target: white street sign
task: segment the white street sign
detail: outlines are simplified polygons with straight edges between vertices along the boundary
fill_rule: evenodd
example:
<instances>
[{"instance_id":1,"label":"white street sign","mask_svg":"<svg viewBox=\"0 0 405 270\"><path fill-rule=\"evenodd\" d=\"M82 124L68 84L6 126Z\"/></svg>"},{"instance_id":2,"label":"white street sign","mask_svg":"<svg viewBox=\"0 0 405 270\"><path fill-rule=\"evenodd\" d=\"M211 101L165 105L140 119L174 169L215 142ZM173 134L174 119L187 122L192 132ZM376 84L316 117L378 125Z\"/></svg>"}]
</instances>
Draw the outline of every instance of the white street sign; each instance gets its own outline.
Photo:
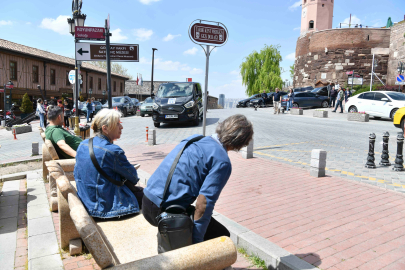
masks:
<instances>
[{"instance_id":1,"label":"white street sign","mask_svg":"<svg viewBox=\"0 0 405 270\"><path fill-rule=\"evenodd\" d=\"M91 60L90 53L90 43L76 43L76 60L83 61L89 61Z\"/></svg>"},{"instance_id":2,"label":"white street sign","mask_svg":"<svg viewBox=\"0 0 405 270\"><path fill-rule=\"evenodd\" d=\"M395 84L398 85L405 85L405 81L400 82L396 81Z\"/></svg>"},{"instance_id":3,"label":"white street sign","mask_svg":"<svg viewBox=\"0 0 405 270\"><path fill-rule=\"evenodd\" d=\"M75 82L75 70L71 70L69 73L68 78L69 76L69 82L72 84L76 83Z\"/></svg>"}]
</instances>

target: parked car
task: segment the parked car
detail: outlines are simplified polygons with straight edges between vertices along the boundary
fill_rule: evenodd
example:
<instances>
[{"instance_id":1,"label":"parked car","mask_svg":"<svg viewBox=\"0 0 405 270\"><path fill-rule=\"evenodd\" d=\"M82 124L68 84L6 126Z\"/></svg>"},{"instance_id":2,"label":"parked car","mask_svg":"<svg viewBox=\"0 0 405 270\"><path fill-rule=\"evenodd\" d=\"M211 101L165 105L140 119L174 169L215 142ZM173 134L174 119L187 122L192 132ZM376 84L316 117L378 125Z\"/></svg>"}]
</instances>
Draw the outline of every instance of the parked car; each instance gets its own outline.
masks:
<instances>
[{"instance_id":1,"label":"parked car","mask_svg":"<svg viewBox=\"0 0 405 270\"><path fill-rule=\"evenodd\" d=\"M136 113L136 111L132 102L131 98L130 98L127 96L120 96L118 97L112 97L112 106L113 108L117 108L123 115L125 117L129 114L127 113L132 113L134 116ZM103 108L108 108L108 101L106 104L102 105Z\"/></svg>"},{"instance_id":2,"label":"parked car","mask_svg":"<svg viewBox=\"0 0 405 270\"><path fill-rule=\"evenodd\" d=\"M140 104L139 100L135 98L131 98L133 104L136 108L135 109L136 112L139 108Z\"/></svg>"},{"instance_id":3,"label":"parked car","mask_svg":"<svg viewBox=\"0 0 405 270\"><path fill-rule=\"evenodd\" d=\"M182 122L191 122L194 126L198 126L203 114L201 85L196 82L177 82L175 83L164 83L160 85L154 100L153 109L153 115L152 115L155 127L159 127L161 123Z\"/></svg>"},{"instance_id":4,"label":"parked car","mask_svg":"<svg viewBox=\"0 0 405 270\"><path fill-rule=\"evenodd\" d=\"M294 88L294 90L293 88L294 92L299 92L312 91L314 88L311 86L306 86L308 87Z\"/></svg>"},{"instance_id":5,"label":"parked car","mask_svg":"<svg viewBox=\"0 0 405 270\"><path fill-rule=\"evenodd\" d=\"M78 101L79 115L86 115L87 112L87 108L85 106L85 102ZM74 114L76 111L75 101L74 103L73 101L73 108L72 113ZM84 111L85 109L86 111Z\"/></svg>"},{"instance_id":6,"label":"parked car","mask_svg":"<svg viewBox=\"0 0 405 270\"><path fill-rule=\"evenodd\" d=\"M143 117L147 114L150 115L152 115L152 111L153 111L152 107L154 102L152 98L151 97L147 97L142 103L141 101L140 112L140 116Z\"/></svg>"},{"instance_id":7,"label":"parked car","mask_svg":"<svg viewBox=\"0 0 405 270\"><path fill-rule=\"evenodd\" d=\"M321 96L325 96L328 97L328 91L326 86L322 87L316 88L312 90L308 90L312 93L317 94Z\"/></svg>"},{"instance_id":8,"label":"parked car","mask_svg":"<svg viewBox=\"0 0 405 270\"><path fill-rule=\"evenodd\" d=\"M397 110L394 116L393 122L394 126L403 130L404 130L405 120L405 107L402 107Z\"/></svg>"},{"instance_id":9,"label":"parked car","mask_svg":"<svg viewBox=\"0 0 405 270\"><path fill-rule=\"evenodd\" d=\"M267 93L267 97L268 98L264 99L260 96L260 98L258 98L250 100L250 102L249 106L251 107L258 106L263 107L273 105L273 97L275 93L276 92L269 92L271 93ZM288 94L285 92L280 92L282 96Z\"/></svg>"},{"instance_id":10,"label":"parked car","mask_svg":"<svg viewBox=\"0 0 405 270\"><path fill-rule=\"evenodd\" d=\"M242 107L248 107L250 104L250 100L258 98L262 97L261 96L261 94L255 94L248 98L243 100L239 101L236 106L237 108Z\"/></svg>"},{"instance_id":11,"label":"parked car","mask_svg":"<svg viewBox=\"0 0 405 270\"><path fill-rule=\"evenodd\" d=\"M329 98L324 96L322 96L309 92L299 92L295 94L293 103L293 107L297 107L301 108L306 107L317 107L328 108L329 104ZM285 109L286 109L287 105L288 94L282 97L282 98L281 106Z\"/></svg>"},{"instance_id":12,"label":"parked car","mask_svg":"<svg viewBox=\"0 0 405 270\"><path fill-rule=\"evenodd\" d=\"M350 113L359 112L363 112L363 111L376 118L389 118L394 119L394 116L399 108L405 107L405 94L397 92L391 91L373 91L371 92L365 92L349 98L349 99L345 106L345 111Z\"/></svg>"}]
</instances>

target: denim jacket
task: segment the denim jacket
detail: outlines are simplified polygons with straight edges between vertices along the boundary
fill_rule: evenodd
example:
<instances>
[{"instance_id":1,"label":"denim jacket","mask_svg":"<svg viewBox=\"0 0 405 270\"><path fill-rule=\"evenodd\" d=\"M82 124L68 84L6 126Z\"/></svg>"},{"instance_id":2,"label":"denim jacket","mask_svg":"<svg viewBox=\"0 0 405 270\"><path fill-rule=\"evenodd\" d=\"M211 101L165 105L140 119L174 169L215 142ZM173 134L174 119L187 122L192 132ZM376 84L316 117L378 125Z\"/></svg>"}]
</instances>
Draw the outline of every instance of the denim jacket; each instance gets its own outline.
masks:
<instances>
[{"instance_id":1,"label":"denim jacket","mask_svg":"<svg viewBox=\"0 0 405 270\"><path fill-rule=\"evenodd\" d=\"M76 161L74 172L75 179L79 196L89 214L94 217L107 218L111 218L139 212L139 206L136 197L127 186L116 186L99 174L92 162L90 158L88 143L89 139L85 139L79 146L77 150ZM93 138L93 147L96 158L101 168L111 177L117 181L123 181L125 179L135 184L139 181L136 169L128 161L123 150L119 146L112 144L104 135L99 135Z\"/></svg>"}]
</instances>

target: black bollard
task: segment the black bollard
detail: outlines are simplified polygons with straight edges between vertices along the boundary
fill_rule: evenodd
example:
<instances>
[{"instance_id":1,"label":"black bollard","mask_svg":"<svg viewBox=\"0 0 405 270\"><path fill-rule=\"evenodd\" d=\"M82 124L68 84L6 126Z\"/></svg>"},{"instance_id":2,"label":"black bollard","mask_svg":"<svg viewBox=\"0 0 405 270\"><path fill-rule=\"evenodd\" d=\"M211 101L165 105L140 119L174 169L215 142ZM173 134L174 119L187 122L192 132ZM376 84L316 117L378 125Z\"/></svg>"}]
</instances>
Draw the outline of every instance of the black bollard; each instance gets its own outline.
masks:
<instances>
[{"instance_id":1,"label":"black bollard","mask_svg":"<svg viewBox=\"0 0 405 270\"><path fill-rule=\"evenodd\" d=\"M257 107L259 106L255 105L254 108L255 111L257 111Z\"/></svg>"},{"instance_id":2,"label":"black bollard","mask_svg":"<svg viewBox=\"0 0 405 270\"><path fill-rule=\"evenodd\" d=\"M404 163L403 156L403 152L404 136L401 134L400 133L397 137L397 153L395 161L395 165L392 169L395 171L403 171L405 170L403 164Z\"/></svg>"},{"instance_id":3,"label":"black bollard","mask_svg":"<svg viewBox=\"0 0 405 270\"><path fill-rule=\"evenodd\" d=\"M366 168L375 169L376 167L375 162L374 164L375 159L374 154L374 149L376 137L377 136L373 133L372 132L369 136L369 150L367 158L367 161L365 166Z\"/></svg>"},{"instance_id":4,"label":"black bollard","mask_svg":"<svg viewBox=\"0 0 405 270\"><path fill-rule=\"evenodd\" d=\"M383 148L381 158L380 165L385 166L391 166L391 164L389 160L389 152L388 148L389 138L390 134L387 132L386 131L383 135Z\"/></svg>"}]
</instances>

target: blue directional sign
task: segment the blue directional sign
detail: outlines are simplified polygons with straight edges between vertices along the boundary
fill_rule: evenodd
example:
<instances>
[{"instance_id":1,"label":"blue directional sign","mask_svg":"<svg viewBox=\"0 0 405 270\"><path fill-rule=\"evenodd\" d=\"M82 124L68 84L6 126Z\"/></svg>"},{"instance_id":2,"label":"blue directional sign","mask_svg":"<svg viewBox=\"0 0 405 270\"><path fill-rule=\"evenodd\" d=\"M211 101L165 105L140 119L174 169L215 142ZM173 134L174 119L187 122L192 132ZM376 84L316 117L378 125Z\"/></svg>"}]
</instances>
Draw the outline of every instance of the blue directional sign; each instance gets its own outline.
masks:
<instances>
[{"instance_id":1,"label":"blue directional sign","mask_svg":"<svg viewBox=\"0 0 405 270\"><path fill-rule=\"evenodd\" d=\"M398 75L396 79L398 82L404 82L404 78L405 80L404 75Z\"/></svg>"}]
</instances>

